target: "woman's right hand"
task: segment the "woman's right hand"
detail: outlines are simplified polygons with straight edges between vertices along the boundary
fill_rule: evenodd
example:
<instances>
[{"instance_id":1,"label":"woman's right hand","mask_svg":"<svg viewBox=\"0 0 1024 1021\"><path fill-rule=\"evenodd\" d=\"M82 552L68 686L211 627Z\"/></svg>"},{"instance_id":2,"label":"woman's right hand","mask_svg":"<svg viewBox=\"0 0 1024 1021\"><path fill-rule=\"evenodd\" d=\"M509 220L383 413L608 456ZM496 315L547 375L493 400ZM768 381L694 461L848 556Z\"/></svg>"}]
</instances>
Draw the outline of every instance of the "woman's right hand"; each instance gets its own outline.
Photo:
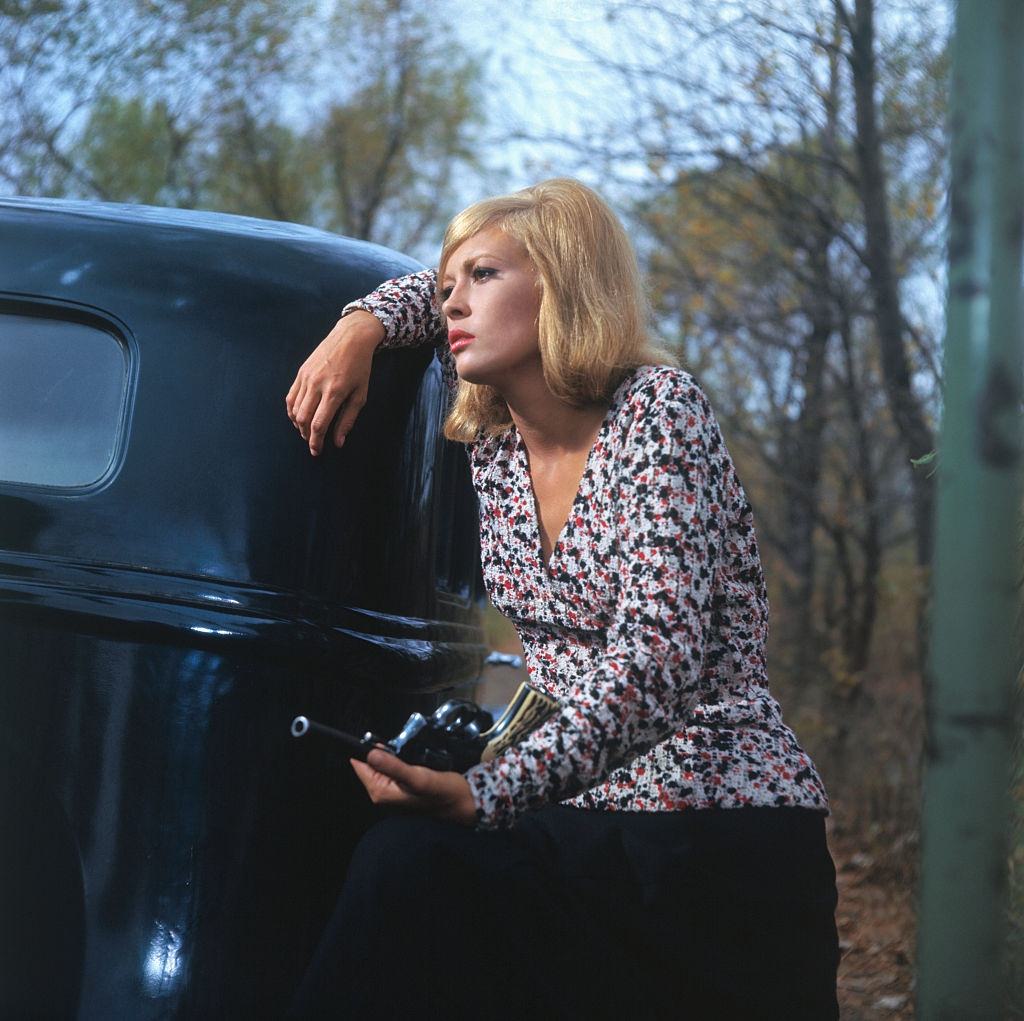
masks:
<instances>
[{"instance_id":1,"label":"woman's right hand","mask_svg":"<svg viewBox=\"0 0 1024 1021\"><path fill-rule=\"evenodd\" d=\"M289 417L309 445L310 453L315 457L321 452L326 434L337 416L331 435L336 446L341 447L366 401L374 351L384 338L384 327L373 315L357 309L341 319L301 366L286 398L286 406Z\"/></svg>"}]
</instances>

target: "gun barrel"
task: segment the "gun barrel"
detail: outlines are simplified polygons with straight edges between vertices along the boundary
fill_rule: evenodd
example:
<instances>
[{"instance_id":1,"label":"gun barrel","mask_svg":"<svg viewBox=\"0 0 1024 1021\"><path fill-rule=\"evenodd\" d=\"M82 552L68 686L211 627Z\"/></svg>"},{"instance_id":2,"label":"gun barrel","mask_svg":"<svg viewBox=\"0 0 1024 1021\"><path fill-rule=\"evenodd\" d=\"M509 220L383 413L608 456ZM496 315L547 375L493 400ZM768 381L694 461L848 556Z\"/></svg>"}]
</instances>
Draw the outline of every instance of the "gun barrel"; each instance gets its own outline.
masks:
<instances>
[{"instance_id":1,"label":"gun barrel","mask_svg":"<svg viewBox=\"0 0 1024 1021\"><path fill-rule=\"evenodd\" d=\"M376 747L391 754L396 754L396 750L373 734L368 734L363 738L312 720L300 714L294 718L290 728L292 736L299 738L312 735L328 739L333 743L342 745L347 749L350 757L365 761L367 753Z\"/></svg>"}]
</instances>

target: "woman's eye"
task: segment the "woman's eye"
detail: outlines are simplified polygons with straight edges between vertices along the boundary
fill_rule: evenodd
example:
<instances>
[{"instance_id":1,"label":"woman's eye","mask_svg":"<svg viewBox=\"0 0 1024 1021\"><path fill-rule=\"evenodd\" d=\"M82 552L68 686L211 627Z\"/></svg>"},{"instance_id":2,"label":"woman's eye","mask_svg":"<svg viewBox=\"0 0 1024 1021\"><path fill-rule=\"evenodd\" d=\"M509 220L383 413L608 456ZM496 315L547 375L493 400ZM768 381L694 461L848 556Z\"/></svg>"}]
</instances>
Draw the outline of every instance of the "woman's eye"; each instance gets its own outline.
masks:
<instances>
[{"instance_id":1,"label":"woman's eye","mask_svg":"<svg viewBox=\"0 0 1024 1021\"><path fill-rule=\"evenodd\" d=\"M447 286L440 289L440 295L442 302L447 300L451 296L453 289L451 286Z\"/></svg>"},{"instance_id":2,"label":"woman's eye","mask_svg":"<svg viewBox=\"0 0 1024 1021\"><path fill-rule=\"evenodd\" d=\"M489 267L479 266L474 268L472 275L474 279L483 279L492 275L497 271L494 269Z\"/></svg>"}]
</instances>

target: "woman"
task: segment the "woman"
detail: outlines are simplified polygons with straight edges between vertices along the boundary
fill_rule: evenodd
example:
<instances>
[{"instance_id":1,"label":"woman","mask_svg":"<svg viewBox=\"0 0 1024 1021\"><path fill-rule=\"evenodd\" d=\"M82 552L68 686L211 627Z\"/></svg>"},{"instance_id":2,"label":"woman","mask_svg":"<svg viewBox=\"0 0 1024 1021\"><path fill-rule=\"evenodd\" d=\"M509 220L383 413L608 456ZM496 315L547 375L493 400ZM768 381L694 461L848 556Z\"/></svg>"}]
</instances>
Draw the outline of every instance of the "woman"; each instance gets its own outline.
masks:
<instances>
[{"instance_id":1,"label":"woman","mask_svg":"<svg viewBox=\"0 0 1024 1021\"><path fill-rule=\"evenodd\" d=\"M315 455L339 406L335 438L341 444L364 401L374 348L434 342L453 398L444 433L466 444L479 503L483 575L493 604L516 622L534 684L558 699L563 708L516 747L462 775L409 766L379 751L353 766L375 803L405 810L373 828L356 851L334 919L295 1004L299 1016L400 1016L603 1016L820 1019L836 1017L835 875L823 835L827 801L821 782L768 692L764 656L767 604L750 509L708 402L693 378L647 342L636 260L623 228L603 200L580 183L562 178L469 207L446 231L436 282L431 272L391 281L352 306L300 371L287 398L288 412Z\"/></svg>"}]
</instances>

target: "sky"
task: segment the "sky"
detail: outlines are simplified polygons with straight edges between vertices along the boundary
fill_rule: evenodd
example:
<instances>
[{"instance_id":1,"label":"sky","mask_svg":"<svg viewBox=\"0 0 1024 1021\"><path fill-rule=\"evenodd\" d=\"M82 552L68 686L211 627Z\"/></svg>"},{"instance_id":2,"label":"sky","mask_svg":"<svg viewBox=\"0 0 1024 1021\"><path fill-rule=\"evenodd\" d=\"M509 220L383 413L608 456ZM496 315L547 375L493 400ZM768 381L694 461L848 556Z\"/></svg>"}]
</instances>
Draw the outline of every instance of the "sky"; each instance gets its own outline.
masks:
<instances>
[{"instance_id":1,"label":"sky","mask_svg":"<svg viewBox=\"0 0 1024 1021\"><path fill-rule=\"evenodd\" d=\"M518 5L489 2L476 4L460 0L441 0L452 13L451 24L473 53L485 56L491 86L486 97L489 127L487 140L494 150L493 164L506 168L510 187L522 187L544 177L568 173L598 183L572 150L560 143L542 141L552 133L580 136L589 125L613 121L618 97L609 73L581 51L581 45L614 50L615 30L605 20L601 4L576 1L528 0Z\"/></svg>"}]
</instances>

